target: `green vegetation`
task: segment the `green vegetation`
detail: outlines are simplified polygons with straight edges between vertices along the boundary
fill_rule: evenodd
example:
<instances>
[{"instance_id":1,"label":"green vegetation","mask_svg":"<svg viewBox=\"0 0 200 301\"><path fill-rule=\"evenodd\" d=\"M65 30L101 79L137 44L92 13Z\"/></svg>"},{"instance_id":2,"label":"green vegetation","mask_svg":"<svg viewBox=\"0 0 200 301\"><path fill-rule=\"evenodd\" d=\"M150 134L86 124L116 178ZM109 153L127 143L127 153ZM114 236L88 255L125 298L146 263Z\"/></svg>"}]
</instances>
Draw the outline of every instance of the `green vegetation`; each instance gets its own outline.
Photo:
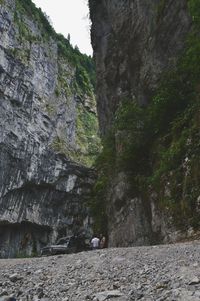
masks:
<instances>
[{"instance_id":1,"label":"green vegetation","mask_svg":"<svg viewBox=\"0 0 200 301\"><path fill-rule=\"evenodd\" d=\"M21 21L23 27L23 23L22 16L26 16L30 18L30 19L34 19L38 24L41 31L42 31L43 37L49 38L50 37L54 37L57 35L56 34L53 28L50 24L49 22L40 8L37 8L34 3L30 0L16 0L15 18L17 19L18 17Z\"/></svg>"},{"instance_id":2,"label":"green vegetation","mask_svg":"<svg viewBox=\"0 0 200 301\"><path fill-rule=\"evenodd\" d=\"M67 153L66 149L65 140L64 140L57 136L53 141L52 146L54 150L60 153L64 153L63 154Z\"/></svg>"},{"instance_id":3,"label":"green vegetation","mask_svg":"<svg viewBox=\"0 0 200 301\"><path fill-rule=\"evenodd\" d=\"M106 203L106 199L107 192L110 186L115 169L115 141L114 136L112 131L102 140L103 149L96 161L95 166L97 170L98 178L93 188L91 199L89 203L94 220L94 231L98 233L107 233L107 224Z\"/></svg>"},{"instance_id":4,"label":"green vegetation","mask_svg":"<svg viewBox=\"0 0 200 301\"><path fill-rule=\"evenodd\" d=\"M30 53L32 43L39 43L42 41L48 41L52 37L56 35L56 34L41 10L41 9L36 8L35 4L30 0L16 0L16 6L14 16L14 20L16 27L17 34L16 36L19 43L16 49L12 49L12 55L26 65L29 65L30 57L26 54ZM34 20L38 27L38 32L32 30L27 20ZM28 45L29 42L29 47Z\"/></svg>"},{"instance_id":5,"label":"green vegetation","mask_svg":"<svg viewBox=\"0 0 200 301\"><path fill-rule=\"evenodd\" d=\"M37 8L34 3L30 0L16 0L15 18L14 18L19 32L18 36L19 42L23 45L24 42L27 46L27 42L32 43L36 43L47 42L51 39L57 41L58 51L58 56L63 58L67 60L75 69L75 78L72 89L77 92L78 95L83 96L86 94L93 97L95 86L96 77L95 79L95 70L93 60L91 57L81 53L76 45L74 48L70 43L70 34L67 39L61 34L57 34L40 8ZM23 58L27 56L23 53L25 47L20 47L17 51L13 52L14 56L26 63L26 59ZM32 32L30 27L26 22L26 18L33 20L38 27L38 33ZM56 95L59 95L60 91L56 90Z\"/></svg>"},{"instance_id":6,"label":"green vegetation","mask_svg":"<svg viewBox=\"0 0 200 301\"><path fill-rule=\"evenodd\" d=\"M200 177L200 117L200 86L199 82L200 74L200 2L197 0L189 0L188 4L193 20L194 27L187 39L185 49L178 60L176 68L167 71L162 77L158 88L155 92L150 103L147 107L139 107L135 101L123 99L115 115L115 120L111 134L113 139L105 139L104 144L103 151L99 159L101 161L100 168L100 175L96 185L94 195L96 195L93 206L97 215L100 220L98 224L102 225L104 218L98 211L106 213L106 204L105 200L107 196L106 192L109 182L117 171L125 171L130 177L131 189L132 193L145 199L153 191L157 193L157 205L169 212L174 219L174 223L181 229L189 226L200 227L200 216L195 206L200 195L200 189L199 185ZM165 1L160 1L159 11L161 13L164 8ZM112 147L110 144L112 140Z\"/></svg>"},{"instance_id":7,"label":"green vegetation","mask_svg":"<svg viewBox=\"0 0 200 301\"><path fill-rule=\"evenodd\" d=\"M58 36L57 34L58 48L58 54L63 57L65 58L76 68L75 77L74 89L77 91L79 95L83 95L86 94L91 96L93 94L95 86L96 79L95 75L95 71L93 59L89 56L89 58L86 54L82 54L77 47L73 48L70 43L70 41L66 39L63 35L59 34Z\"/></svg>"},{"instance_id":8,"label":"green vegetation","mask_svg":"<svg viewBox=\"0 0 200 301\"><path fill-rule=\"evenodd\" d=\"M87 110L82 103L78 103L76 110L76 128L75 147L70 146L65 136L65 130L56 137L54 139L51 146L56 152L64 154L69 157L75 161L90 167L93 165L95 160L101 149L101 143L100 138L98 135L98 123L97 119L96 114ZM45 105L49 115L55 113L55 108L49 105Z\"/></svg>"},{"instance_id":9,"label":"green vegetation","mask_svg":"<svg viewBox=\"0 0 200 301\"><path fill-rule=\"evenodd\" d=\"M50 118L56 118L57 110L61 103L69 107L73 105L70 103L76 101L73 99L78 99L77 103L76 122L76 141L77 149L70 147L65 136L65 130L60 136L55 138L51 146L55 151L60 152L81 163L91 166L95 159L100 147L100 139L98 136L98 127L97 116L92 111L96 105L94 96L95 84L95 71L93 59L89 56L80 52L77 46L73 47L70 42L70 34L67 39L61 34L57 34L54 30L46 17L41 10L37 8L31 0L15 0L16 7L14 15L14 19L16 32L16 37L18 44L16 48L12 49L7 49L7 53L19 60L26 66L30 66L30 60L33 50L37 49L37 44L42 47L45 58L50 61L57 44L57 53L58 75L57 81L54 93L55 99L43 99L44 109ZM85 100L88 102L84 105ZM31 68L34 66L31 63Z\"/></svg>"},{"instance_id":10,"label":"green vegetation","mask_svg":"<svg viewBox=\"0 0 200 301\"><path fill-rule=\"evenodd\" d=\"M76 128L77 128L76 135L76 145L78 146L77 153L74 159L83 163L88 166L91 166L94 162L101 148L100 138L98 135L98 123L96 115L92 112L88 111L82 104L80 104L77 109Z\"/></svg>"},{"instance_id":11,"label":"green vegetation","mask_svg":"<svg viewBox=\"0 0 200 301\"><path fill-rule=\"evenodd\" d=\"M197 0L188 0L188 5L191 15L193 19L194 24L195 22L196 29L199 29L200 23L200 2Z\"/></svg>"}]
</instances>

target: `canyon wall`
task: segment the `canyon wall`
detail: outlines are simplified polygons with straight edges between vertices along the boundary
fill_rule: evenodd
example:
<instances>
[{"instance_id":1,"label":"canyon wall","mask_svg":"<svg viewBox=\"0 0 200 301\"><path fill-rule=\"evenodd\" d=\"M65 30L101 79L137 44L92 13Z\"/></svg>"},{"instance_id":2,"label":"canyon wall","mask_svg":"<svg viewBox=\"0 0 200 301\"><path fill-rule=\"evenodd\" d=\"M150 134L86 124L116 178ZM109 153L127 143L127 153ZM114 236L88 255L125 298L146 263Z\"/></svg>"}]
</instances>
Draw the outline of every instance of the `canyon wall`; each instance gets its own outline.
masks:
<instances>
[{"instance_id":1,"label":"canyon wall","mask_svg":"<svg viewBox=\"0 0 200 301\"><path fill-rule=\"evenodd\" d=\"M184 238L192 237L199 227L199 198L200 192L198 188L199 174L193 170L198 161L192 158L198 158L198 151L194 155L194 150L198 145L198 141L194 138L192 130L185 133L185 127L192 128L191 119L194 123L198 133L199 124L195 122L195 111L191 112L199 92L196 88L198 83L194 78L193 66L198 54L194 49L195 42L190 40L192 36L197 37L199 32L198 23L199 10L198 1L174 0L167 1L161 0L90 0L90 14L92 23L91 34L97 73L97 105L101 132L104 142L104 147L99 166L99 183L105 182L104 189L98 187L99 198L104 199L104 220L107 220L107 228L110 246L127 246L177 241ZM97 197L95 207L101 206ZM199 38L194 38L197 43Z\"/></svg>"},{"instance_id":2,"label":"canyon wall","mask_svg":"<svg viewBox=\"0 0 200 301\"><path fill-rule=\"evenodd\" d=\"M99 145L98 130L93 83L94 69L92 59L80 53L77 47L73 48L68 40L61 35L57 35L42 12L31 1L11 0L0 0L0 7L0 169L0 257L31 256L38 253L41 247L51 242L62 236L76 234L81 231L87 236L91 236L91 223L87 203L90 190L95 178L95 172L90 167L98 150Z\"/></svg>"}]
</instances>

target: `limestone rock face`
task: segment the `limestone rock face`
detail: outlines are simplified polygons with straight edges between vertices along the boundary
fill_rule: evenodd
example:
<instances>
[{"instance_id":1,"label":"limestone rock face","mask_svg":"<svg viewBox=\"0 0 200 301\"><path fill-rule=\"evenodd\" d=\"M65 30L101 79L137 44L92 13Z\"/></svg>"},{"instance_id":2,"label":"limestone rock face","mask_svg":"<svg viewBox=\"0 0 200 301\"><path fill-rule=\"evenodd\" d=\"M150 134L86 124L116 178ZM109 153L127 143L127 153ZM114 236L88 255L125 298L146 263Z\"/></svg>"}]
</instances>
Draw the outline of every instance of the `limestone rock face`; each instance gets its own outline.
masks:
<instances>
[{"instance_id":1,"label":"limestone rock face","mask_svg":"<svg viewBox=\"0 0 200 301\"><path fill-rule=\"evenodd\" d=\"M91 33L97 72L97 105L102 136L106 136L113 124L115 112L125 99L132 100L143 106L148 104L158 84L161 74L165 71L172 68L176 65L178 56L184 48L187 35L190 31L192 24L186 0L169 1L149 0L138 1L118 0L90 0L90 12L92 23ZM121 246L147 244L164 241L173 241L179 238L180 233L176 231L171 222L170 215L157 207L154 192L141 199L132 190L131 194L129 188L131 186L130 179L126 173L116 172L110 181L111 183L107 195L108 233L110 246ZM115 132L115 139L118 134Z\"/></svg>"},{"instance_id":2,"label":"limestone rock face","mask_svg":"<svg viewBox=\"0 0 200 301\"><path fill-rule=\"evenodd\" d=\"M150 98L157 85L160 75L165 68L173 66L177 60L177 55L183 47L186 35L190 29L191 23L191 18L188 12L186 0L170 1L151 0L138 1L118 0L105 1L91 0L90 6L92 25L92 42L97 70L97 89L98 111L100 118L101 131L104 133L110 128L113 120L113 115L120 101L124 98L135 99L141 104L146 104Z\"/></svg>"},{"instance_id":3,"label":"limestone rock face","mask_svg":"<svg viewBox=\"0 0 200 301\"><path fill-rule=\"evenodd\" d=\"M89 130L93 131L93 142L96 138L97 122L95 112L94 94L90 84L90 91L84 92L76 81L77 66L61 52L63 45L59 45L58 36L49 33L52 29L42 13L30 2L14 0L2 0L0 4L0 141L0 245L1 257L12 257L18 255L31 255L38 252L41 247L50 241L54 242L57 237L74 233L80 230L90 233L90 222L86 203L91 185L95 177L93 170L82 165L85 161L81 158L87 157L89 144L82 119L90 117L91 124L87 123ZM73 47L68 43L67 48L73 54ZM81 57L80 52L76 51L77 55ZM30 8L34 9L30 14Z\"/></svg>"}]
</instances>

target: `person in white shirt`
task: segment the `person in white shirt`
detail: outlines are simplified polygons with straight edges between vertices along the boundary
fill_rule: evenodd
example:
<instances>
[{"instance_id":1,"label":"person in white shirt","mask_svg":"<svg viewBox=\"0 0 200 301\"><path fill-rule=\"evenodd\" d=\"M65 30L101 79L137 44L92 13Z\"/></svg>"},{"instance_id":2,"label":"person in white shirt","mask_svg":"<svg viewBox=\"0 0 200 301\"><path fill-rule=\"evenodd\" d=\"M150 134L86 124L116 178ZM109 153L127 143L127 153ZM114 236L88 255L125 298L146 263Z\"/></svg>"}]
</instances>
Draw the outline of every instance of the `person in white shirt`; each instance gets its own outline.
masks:
<instances>
[{"instance_id":1,"label":"person in white shirt","mask_svg":"<svg viewBox=\"0 0 200 301\"><path fill-rule=\"evenodd\" d=\"M91 246L93 250L98 249L99 249L100 245L100 239L98 237L94 236L91 241Z\"/></svg>"}]
</instances>

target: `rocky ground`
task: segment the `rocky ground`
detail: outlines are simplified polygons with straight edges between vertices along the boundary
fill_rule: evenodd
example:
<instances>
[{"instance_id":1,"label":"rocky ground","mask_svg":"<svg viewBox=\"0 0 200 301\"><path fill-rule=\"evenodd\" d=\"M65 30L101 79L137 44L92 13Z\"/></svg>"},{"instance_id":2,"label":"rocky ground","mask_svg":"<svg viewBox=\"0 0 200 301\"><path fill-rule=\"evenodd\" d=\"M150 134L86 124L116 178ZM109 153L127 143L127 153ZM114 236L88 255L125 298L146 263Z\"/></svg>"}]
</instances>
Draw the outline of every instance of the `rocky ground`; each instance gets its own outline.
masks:
<instances>
[{"instance_id":1,"label":"rocky ground","mask_svg":"<svg viewBox=\"0 0 200 301\"><path fill-rule=\"evenodd\" d=\"M5 300L7 296L14 296L17 300L37 300L46 301L51 300L68 301L83 301L90 300L97 301L111 300L115 301L144 300L153 300L157 301L168 300L196 301L200 299L200 241L196 241L171 245L164 245L148 247L122 248L100 250L84 252L76 254L54 256L26 259L14 259L0 260L0 301Z\"/></svg>"}]
</instances>

